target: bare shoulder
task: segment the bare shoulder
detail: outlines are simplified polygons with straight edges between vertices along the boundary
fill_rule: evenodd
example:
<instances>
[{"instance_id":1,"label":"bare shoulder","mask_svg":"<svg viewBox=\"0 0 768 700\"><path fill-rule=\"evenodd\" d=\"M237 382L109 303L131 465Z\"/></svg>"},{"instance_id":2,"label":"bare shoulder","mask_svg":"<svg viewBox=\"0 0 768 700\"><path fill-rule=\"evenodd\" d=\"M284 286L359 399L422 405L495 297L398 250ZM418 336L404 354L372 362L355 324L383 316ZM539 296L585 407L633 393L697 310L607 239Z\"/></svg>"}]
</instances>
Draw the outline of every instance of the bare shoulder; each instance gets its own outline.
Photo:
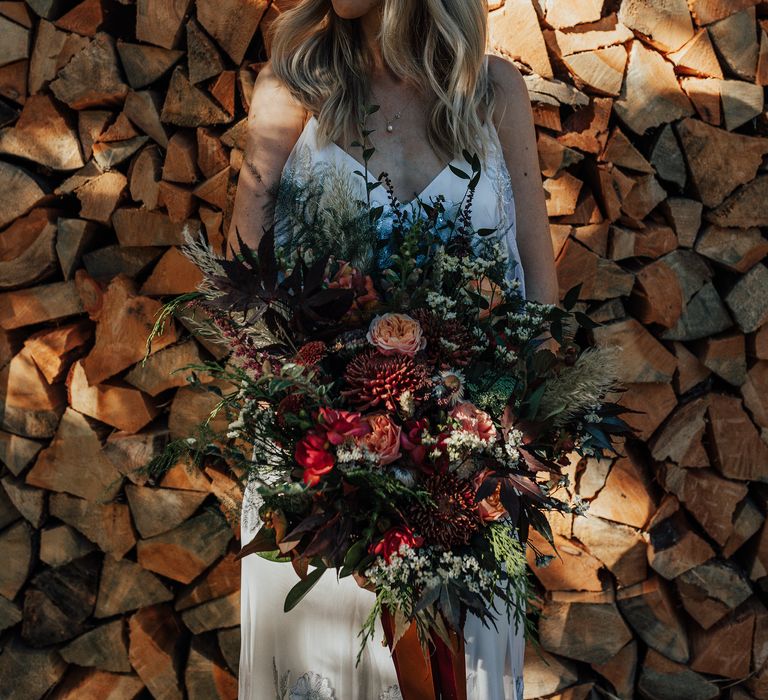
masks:
<instances>
[{"instance_id":1,"label":"bare shoulder","mask_svg":"<svg viewBox=\"0 0 768 700\"><path fill-rule=\"evenodd\" d=\"M308 112L285 84L276 75L268 63L261 67L253 87L246 127L246 142L240 188L259 194L273 186L279 181L283 167L303 130Z\"/></svg>"},{"instance_id":2,"label":"bare shoulder","mask_svg":"<svg viewBox=\"0 0 768 700\"><path fill-rule=\"evenodd\" d=\"M493 85L495 92L496 108L494 112L494 122L498 128L510 122L515 123L530 113L530 102L526 82L521 72L514 63L498 55L488 54L488 68L489 78Z\"/></svg>"},{"instance_id":3,"label":"bare shoulder","mask_svg":"<svg viewBox=\"0 0 768 700\"><path fill-rule=\"evenodd\" d=\"M253 87L248 117L249 128L263 128L275 124L282 128L302 126L307 116L307 111L286 85L278 78L268 61L259 71Z\"/></svg>"},{"instance_id":4,"label":"bare shoulder","mask_svg":"<svg viewBox=\"0 0 768 700\"><path fill-rule=\"evenodd\" d=\"M229 231L229 241L233 240L233 231L238 231L249 245L255 246L260 238L263 228L269 225L266 205L271 201L285 165L304 127L307 111L291 92L287 86L278 79L270 65L261 66L253 87L246 124L246 138ZM238 245L232 243L232 249L238 249Z\"/></svg>"}]
</instances>

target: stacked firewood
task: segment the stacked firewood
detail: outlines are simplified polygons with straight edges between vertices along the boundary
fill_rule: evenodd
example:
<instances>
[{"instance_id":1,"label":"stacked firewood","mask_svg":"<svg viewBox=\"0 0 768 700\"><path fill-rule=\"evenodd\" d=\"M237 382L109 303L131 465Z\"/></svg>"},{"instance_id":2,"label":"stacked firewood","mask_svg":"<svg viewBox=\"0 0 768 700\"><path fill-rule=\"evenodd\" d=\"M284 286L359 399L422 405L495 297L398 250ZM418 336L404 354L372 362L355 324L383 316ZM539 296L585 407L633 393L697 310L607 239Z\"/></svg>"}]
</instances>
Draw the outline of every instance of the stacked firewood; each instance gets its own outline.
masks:
<instances>
[{"instance_id":1,"label":"stacked firewood","mask_svg":"<svg viewBox=\"0 0 768 700\"><path fill-rule=\"evenodd\" d=\"M222 355L221 348L196 340L182 324L169 324L144 365L145 340L163 299L195 288L199 273L179 251L185 224L221 244L231 214L253 82L268 54L268 27L288 4L280 0L5 0L0 3L0 406L0 698L235 698L239 647L238 485L216 464L193 467L182 460L157 484L143 468L170 438L188 435L212 407L210 394L186 384L174 367ZM768 698L768 528L768 268L768 169L764 87L768 82L768 2L748 0L494 0L491 13L492 49L516 62L526 77L538 129L538 146L562 291L582 282L580 305L597 322L596 342L621 345L625 403L640 437L621 445L618 459L572 459L569 492L591 503L587 516L551 517L560 556L534 571L542 598L530 611L538 620L541 646L526 649L525 698Z\"/></svg>"}]
</instances>

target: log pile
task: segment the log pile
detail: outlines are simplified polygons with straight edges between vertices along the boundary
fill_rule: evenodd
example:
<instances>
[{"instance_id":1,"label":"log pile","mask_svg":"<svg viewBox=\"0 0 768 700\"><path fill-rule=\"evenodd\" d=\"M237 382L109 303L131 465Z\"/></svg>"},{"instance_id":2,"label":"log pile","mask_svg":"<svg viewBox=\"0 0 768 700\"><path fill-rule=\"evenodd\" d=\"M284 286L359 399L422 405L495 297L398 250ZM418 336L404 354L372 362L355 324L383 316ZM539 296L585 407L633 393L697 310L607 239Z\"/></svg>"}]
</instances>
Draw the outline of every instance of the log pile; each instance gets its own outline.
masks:
<instances>
[{"instance_id":1,"label":"log pile","mask_svg":"<svg viewBox=\"0 0 768 700\"><path fill-rule=\"evenodd\" d=\"M193 469L181 461L157 484L141 469L169 438L185 435L211 409L209 398L169 370L222 352L201 344L180 324L168 326L145 365L139 364L148 330L163 299L194 288L199 274L178 251L185 223L220 243L227 228L244 145L245 123L253 82L267 55L265 31L287 3L280 0L81 0L0 1L0 514L0 696L11 698L235 698L239 648L236 498L229 477L211 467ZM768 268L768 165L764 85L768 85L768 2L754 0L497 0L491 3L492 50L517 62L530 89L561 289L583 282L579 307L602 325L594 330L597 343L621 345L625 403L641 438L622 445L619 459L572 459L569 493L591 503L586 517L551 518L561 557L533 570L543 598L538 616L542 649L527 649L525 698L641 697L654 699L768 698L768 525Z\"/></svg>"}]
</instances>

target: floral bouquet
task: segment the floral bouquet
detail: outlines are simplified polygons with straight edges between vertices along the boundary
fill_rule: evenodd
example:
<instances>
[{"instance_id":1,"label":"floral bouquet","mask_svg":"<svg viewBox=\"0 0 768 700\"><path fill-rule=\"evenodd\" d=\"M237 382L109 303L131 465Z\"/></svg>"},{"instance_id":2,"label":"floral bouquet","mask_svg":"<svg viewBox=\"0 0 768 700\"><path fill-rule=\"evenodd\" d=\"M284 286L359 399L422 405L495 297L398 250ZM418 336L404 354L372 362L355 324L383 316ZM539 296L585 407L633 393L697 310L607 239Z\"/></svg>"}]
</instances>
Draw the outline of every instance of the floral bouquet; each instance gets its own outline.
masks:
<instances>
[{"instance_id":1,"label":"floral bouquet","mask_svg":"<svg viewBox=\"0 0 768 700\"><path fill-rule=\"evenodd\" d=\"M461 697L463 683L462 626L468 612L490 626L503 614L528 627L524 609L531 594L524 552L530 526L555 546L546 511L583 512L585 504L557 498L569 452L594 456L613 450L609 434L630 432L619 415L626 410L605 398L617 390L614 349L599 349L576 342L580 329L595 326L585 314L572 311L579 289L570 290L561 308L524 299L499 232L471 228L472 198L481 171L478 157L465 152L468 169L451 168L468 183L463 201L449 206L442 197L404 207L397 201L385 174L369 185L366 166L373 149L363 148L367 200L359 200L341 172L317 174L305 181L287 176L276 194L278 225L264 233L255 251L237 235L241 250L229 260L217 254L205 240L188 238L182 251L202 269L203 279L196 291L168 302L154 330L160 332L167 317L193 312L208 319L199 329L231 349L228 360L191 366L191 381L218 393L215 413L230 417L226 434L207 434L173 442L150 466L157 473L185 448L197 456L218 459L260 485L262 528L239 555L259 554L292 564L299 576L284 605L287 612L332 568L339 577L352 576L376 593L370 615L360 634L365 645L380 616L394 652L401 638L416 639L429 651L436 697ZM388 193L389 211L371 205L371 191L380 185ZM231 390L200 382L197 371L225 381ZM402 679L409 658L394 656Z\"/></svg>"}]
</instances>

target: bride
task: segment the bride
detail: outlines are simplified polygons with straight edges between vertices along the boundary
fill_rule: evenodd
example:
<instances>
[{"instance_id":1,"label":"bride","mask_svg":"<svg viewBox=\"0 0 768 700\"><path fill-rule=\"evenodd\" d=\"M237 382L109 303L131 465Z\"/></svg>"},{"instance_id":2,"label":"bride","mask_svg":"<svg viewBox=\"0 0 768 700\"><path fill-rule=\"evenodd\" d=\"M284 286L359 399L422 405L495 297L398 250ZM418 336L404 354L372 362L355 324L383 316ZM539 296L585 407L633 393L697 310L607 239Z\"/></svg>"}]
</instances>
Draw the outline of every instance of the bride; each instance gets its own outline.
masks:
<instances>
[{"instance_id":1,"label":"bride","mask_svg":"<svg viewBox=\"0 0 768 700\"><path fill-rule=\"evenodd\" d=\"M558 290L531 109L524 80L514 64L487 54L487 0L300 0L274 23L271 62L262 68L255 83L247 124L248 136L230 227L229 243L236 252L235 226L248 246L255 246L268 221L275 186L288 173L313 173L310 166L324 163L353 172L363 168L350 144L358 138L359 105L380 105L366 121L375 151L369 163L371 173L387 172L398 200L409 206L439 194L458 202L467 186L448 166L461 166L463 148L481 155L483 166L472 209L474 228L495 228L506 240L511 259L522 263L513 271L526 298L557 304ZM287 614L282 611L285 595L298 580L292 567L252 554L242 559L240 700L393 700L401 697L389 650L377 642L367 645L359 666L354 666L360 641L357 635L375 597L350 578L323 577L300 604ZM522 700L523 630L504 620L488 630L471 614L465 625L468 700ZM259 531L258 495L252 483L244 494L241 528L243 546Z\"/></svg>"}]
</instances>

